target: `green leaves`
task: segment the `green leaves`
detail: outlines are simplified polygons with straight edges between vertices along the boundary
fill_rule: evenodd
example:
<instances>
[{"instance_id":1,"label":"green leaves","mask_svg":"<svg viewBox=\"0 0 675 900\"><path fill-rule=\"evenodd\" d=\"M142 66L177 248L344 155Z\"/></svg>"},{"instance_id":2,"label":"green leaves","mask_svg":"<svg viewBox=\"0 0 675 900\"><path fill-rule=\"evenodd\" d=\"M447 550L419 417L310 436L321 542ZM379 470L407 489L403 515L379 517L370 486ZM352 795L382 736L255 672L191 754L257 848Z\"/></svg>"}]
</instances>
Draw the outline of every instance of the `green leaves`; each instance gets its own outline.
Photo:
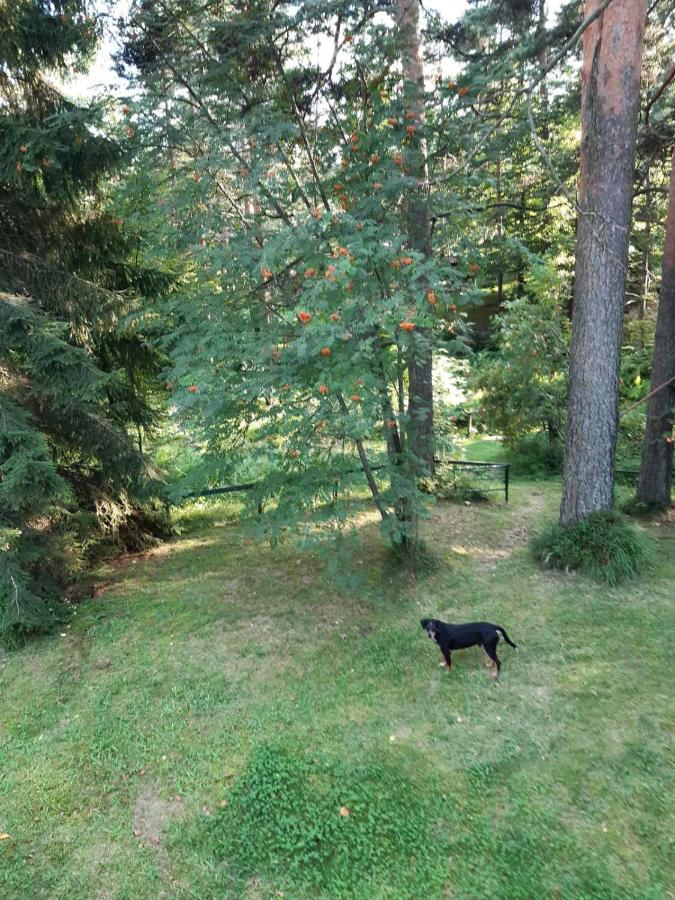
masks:
<instances>
[{"instance_id":1,"label":"green leaves","mask_svg":"<svg viewBox=\"0 0 675 900\"><path fill-rule=\"evenodd\" d=\"M548 295L543 293L508 302L503 313L497 321L496 335L497 351L483 353L477 361L472 381L474 389L480 392L480 405L489 429L513 440L524 437L533 430L545 430L554 441L560 441L564 429L567 383L567 364L569 325L559 300L551 289Z\"/></svg>"}]
</instances>

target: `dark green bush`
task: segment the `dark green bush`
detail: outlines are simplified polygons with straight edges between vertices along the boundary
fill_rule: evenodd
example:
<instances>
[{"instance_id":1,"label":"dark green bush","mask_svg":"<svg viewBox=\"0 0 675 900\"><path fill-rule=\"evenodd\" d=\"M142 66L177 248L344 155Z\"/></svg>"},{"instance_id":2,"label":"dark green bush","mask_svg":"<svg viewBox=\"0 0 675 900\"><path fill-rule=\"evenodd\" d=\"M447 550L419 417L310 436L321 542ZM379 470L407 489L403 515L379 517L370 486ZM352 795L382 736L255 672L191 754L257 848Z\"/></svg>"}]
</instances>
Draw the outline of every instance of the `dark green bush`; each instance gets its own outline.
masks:
<instances>
[{"instance_id":1,"label":"dark green bush","mask_svg":"<svg viewBox=\"0 0 675 900\"><path fill-rule=\"evenodd\" d=\"M429 834L429 791L416 790L406 778L387 766L374 764L358 767L309 755L300 748L292 752L264 745L254 751L246 769L233 785L226 804L207 825L206 844L217 859L226 863L231 876L240 883L254 875L267 877L277 886L300 886L323 897L373 897L373 885L397 885L401 896L413 896L421 883L431 888L434 878L443 877L443 866L434 874L435 861L429 847L434 846Z\"/></svg>"},{"instance_id":2,"label":"dark green bush","mask_svg":"<svg viewBox=\"0 0 675 900\"><path fill-rule=\"evenodd\" d=\"M612 585L634 576L645 570L651 561L652 549L649 539L616 511L593 513L575 525L565 526L553 524L532 541L533 554L545 567L583 572Z\"/></svg>"},{"instance_id":3,"label":"dark green bush","mask_svg":"<svg viewBox=\"0 0 675 900\"><path fill-rule=\"evenodd\" d=\"M621 503L620 507L622 512L629 516L640 519L647 519L657 517L664 512L664 508L658 504L649 503L638 500L633 490L630 496Z\"/></svg>"},{"instance_id":4,"label":"dark green bush","mask_svg":"<svg viewBox=\"0 0 675 900\"><path fill-rule=\"evenodd\" d=\"M532 476L537 477L560 473L562 469L564 436L551 442L546 434L537 433L508 441L509 455L512 466L512 472L515 476L522 477Z\"/></svg>"}]
</instances>

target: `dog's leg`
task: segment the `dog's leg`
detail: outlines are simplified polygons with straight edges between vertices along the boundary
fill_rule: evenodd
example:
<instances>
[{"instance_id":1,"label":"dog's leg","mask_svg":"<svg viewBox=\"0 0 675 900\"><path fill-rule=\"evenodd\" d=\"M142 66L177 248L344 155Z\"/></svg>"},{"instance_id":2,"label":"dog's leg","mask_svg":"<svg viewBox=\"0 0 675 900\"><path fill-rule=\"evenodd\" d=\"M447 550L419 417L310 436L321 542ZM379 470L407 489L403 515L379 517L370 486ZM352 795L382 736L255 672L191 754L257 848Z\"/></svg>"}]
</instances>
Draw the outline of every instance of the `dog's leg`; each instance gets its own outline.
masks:
<instances>
[{"instance_id":1,"label":"dog's leg","mask_svg":"<svg viewBox=\"0 0 675 900\"><path fill-rule=\"evenodd\" d=\"M452 669L452 663L451 654L450 650L446 648L441 646L441 650L444 657L446 666L449 671Z\"/></svg>"},{"instance_id":2,"label":"dog's leg","mask_svg":"<svg viewBox=\"0 0 675 900\"><path fill-rule=\"evenodd\" d=\"M500 674L501 664L496 652L497 642L498 638L493 639L483 645L486 653L495 664L496 668L496 677L498 678Z\"/></svg>"}]
</instances>

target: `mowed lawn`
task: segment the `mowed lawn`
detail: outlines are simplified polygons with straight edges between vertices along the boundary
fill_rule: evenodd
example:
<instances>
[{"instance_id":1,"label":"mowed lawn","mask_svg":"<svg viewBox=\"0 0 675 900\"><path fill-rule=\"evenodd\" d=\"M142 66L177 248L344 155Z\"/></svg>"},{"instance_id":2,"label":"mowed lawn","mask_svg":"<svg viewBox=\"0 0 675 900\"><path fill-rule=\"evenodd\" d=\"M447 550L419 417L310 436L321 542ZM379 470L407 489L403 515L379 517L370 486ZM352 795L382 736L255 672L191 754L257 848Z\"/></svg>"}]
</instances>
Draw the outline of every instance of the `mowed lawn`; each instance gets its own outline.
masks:
<instances>
[{"instance_id":1,"label":"mowed lawn","mask_svg":"<svg viewBox=\"0 0 675 900\"><path fill-rule=\"evenodd\" d=\"M673 602L675 591L675 530L672 525L650 526L660 550L651 576L611 590L581 578L540 572L526 548L530 531L556 514L560 485L550 482L515 483L510 504L438 505L424 527L439 564L424 577L413 580L397 571L370 518L362 518L363 548L343 570L364 577L361 587L340 587L328 576L326 560L311 551L249 543L230 505L214 503L193 506L181 515L182 534L169 545L104 570L99 597L80 606L70 627L0 658L0 832L0 896L4 898L348 898L672 898L672 862L667 854L673 831L671 779ZM488 619L504 626L520 651L501 644L502 680L495 684L477 648L456 654L452 674L439 667L440 655L418 625L427 614L453 621Z\"/></svg>"}]
</instances>

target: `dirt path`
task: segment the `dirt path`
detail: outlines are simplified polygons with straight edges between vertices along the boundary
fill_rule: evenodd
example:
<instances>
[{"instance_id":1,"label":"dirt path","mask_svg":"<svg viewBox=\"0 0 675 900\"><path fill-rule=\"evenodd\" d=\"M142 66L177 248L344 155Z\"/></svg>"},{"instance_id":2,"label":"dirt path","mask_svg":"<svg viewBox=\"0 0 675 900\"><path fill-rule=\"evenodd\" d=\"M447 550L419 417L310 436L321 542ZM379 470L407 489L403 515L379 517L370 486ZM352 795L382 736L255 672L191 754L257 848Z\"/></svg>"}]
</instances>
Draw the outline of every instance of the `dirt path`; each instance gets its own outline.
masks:
<instances>
[{"instance_id":1,"label":"dirt path","mask_svg":"<svg viewBox=\"0 0 675 900\"><path fill-rule=\"evenodd\" d=\"M536 488L529 493L523 505L504 507L499 510L503 517L490 533L486 534L486 512L490 509L485 504L479 503L464 505L447 503L439 504L431 520L436 526L441 527L452 542L452 547L459 553L471 555L483 571L493 570L499 562L510 557L515 550L525 545L529 540L533 526L533 521L546 505L547 496Z\"/></svg>"}]
</instances>

